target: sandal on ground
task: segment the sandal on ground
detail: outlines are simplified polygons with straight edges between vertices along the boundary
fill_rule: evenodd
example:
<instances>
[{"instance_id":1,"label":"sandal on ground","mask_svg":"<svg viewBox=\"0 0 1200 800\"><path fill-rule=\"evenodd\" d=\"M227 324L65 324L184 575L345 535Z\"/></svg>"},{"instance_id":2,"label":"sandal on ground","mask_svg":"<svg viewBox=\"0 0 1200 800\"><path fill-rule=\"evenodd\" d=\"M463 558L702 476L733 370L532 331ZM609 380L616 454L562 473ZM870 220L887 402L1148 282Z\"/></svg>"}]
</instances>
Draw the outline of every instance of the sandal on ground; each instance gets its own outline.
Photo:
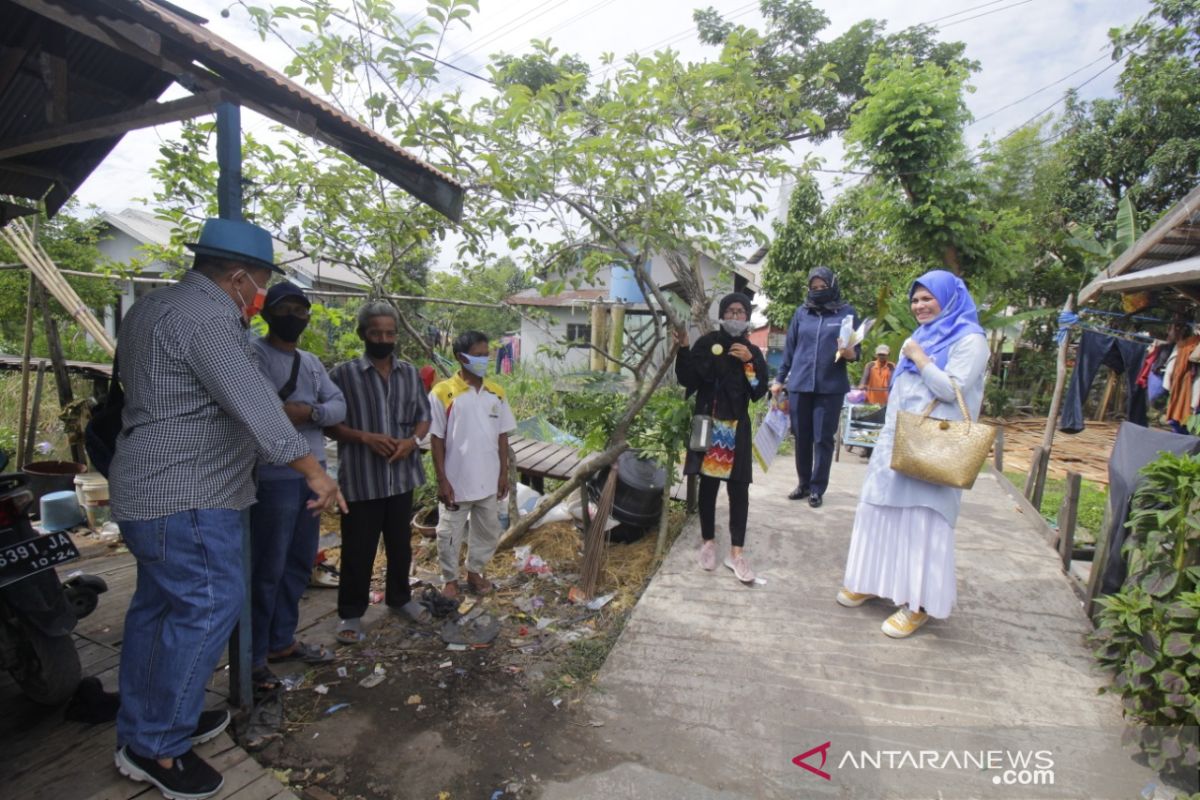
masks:
<instances>
[{"instance_id":1,"label":"sandal on ground","mask_svg":"<svg viewBox=\"0 0 1200 800\"><path fill-rule=\"evenodd\" d=\"M253 688L256 692L268 692L276 690L282 685L280 679L274 674L270 668L264 665L253 669L251 675L251 680Z\"/></svg>"},{"instance_id":2,"label":"sandal on ground","mask_svg":"<svg viewBox=\"0 0 1200 800\"><path fill-rule=\"evenodd\" d=\"M429 624L432 620L432 614L424 607L415 601L411 600L400 607L393 607L389 606L389 610L394 614L413 623L422 624Z\"/></svg>"},{"instance_id":3,"label":"sandal on ground","mask_svg":"<svg viewBox=\"0 0 1200 800\"><path fill-rule=\"evenodd\" d=\"M312 645L296 640L289 649L283 652L268 656L268 663L292 662L296 661L311 665L327 663L335 659L334 654L321 645Z\"/></svg>"},{"instance_id":4,"label":"sandal on ground","mask_svg":"<svg viewBox=\"0 0 1200 800\"><path fill-rule=\"evenodd\" d=\"M361 629L361 620L357 618L353 619L339 619L335 631L336 640L338 644L347 645L357 644L362 641L363 637Z\"/></svg>"}]
</instances>

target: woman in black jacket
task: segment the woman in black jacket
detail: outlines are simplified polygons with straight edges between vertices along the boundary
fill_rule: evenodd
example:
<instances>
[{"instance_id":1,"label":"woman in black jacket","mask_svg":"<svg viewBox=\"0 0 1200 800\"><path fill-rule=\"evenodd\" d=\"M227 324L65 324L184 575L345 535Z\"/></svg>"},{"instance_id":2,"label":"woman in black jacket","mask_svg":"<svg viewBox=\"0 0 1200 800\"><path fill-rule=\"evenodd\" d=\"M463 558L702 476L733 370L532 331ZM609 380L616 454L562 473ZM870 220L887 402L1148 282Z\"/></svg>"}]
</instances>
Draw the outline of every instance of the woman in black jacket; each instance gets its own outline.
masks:
<instances>
[{"instance_id":1,"label":"woman in black jacket","mask_svg":"<svg viewBox=\"0 0 1200 800\"><path fill-rule=\"evenodd\" d=\"M715 569L717 562L715 538L715 506L720 483L725 481L730 508L729 526L731 545L725 564L742 582L752 582L755 576L743 553L748 511L748 488L752 478L752 437L748 405L766 394L770 378L763 353L746 338L752 304L744 294L732 293L721 299L719 306L720 329L703 335L688 349L686 332L678 335L680 347L675 364L677 380L696 398L695 413L709 415L714 419L711 444L706 452L689 451L685 463L684 474L699 475L699 509L703 542L699 555L700 565L707 570Z\"/></svg>"}]
</instances>

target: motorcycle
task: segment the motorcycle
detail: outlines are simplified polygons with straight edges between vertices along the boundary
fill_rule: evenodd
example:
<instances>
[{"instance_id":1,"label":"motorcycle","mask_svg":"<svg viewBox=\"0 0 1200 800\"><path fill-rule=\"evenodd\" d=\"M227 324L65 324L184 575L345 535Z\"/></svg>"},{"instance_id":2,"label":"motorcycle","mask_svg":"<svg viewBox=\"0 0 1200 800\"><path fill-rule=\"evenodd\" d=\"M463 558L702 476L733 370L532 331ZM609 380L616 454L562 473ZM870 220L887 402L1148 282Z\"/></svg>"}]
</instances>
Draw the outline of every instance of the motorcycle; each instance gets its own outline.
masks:
<instances>
[{"instance_id":1,"label":"motorcycle","mask_svg":"<svg viewBox=\"0 0 1200 800\"><path fill-rule=\"evenodd\" d=\"M41 704L58 705L71 697L81 681L81 665L71 633L77 621L93 611L107 586L101 577L89 575L78 575L62 583L54 568L81 557L66 531L39 535L33 528L27 511L33 500L26 476L18 474L0 474L0 667L8 671L29 699Z\"/></svg>"}]
</instances>

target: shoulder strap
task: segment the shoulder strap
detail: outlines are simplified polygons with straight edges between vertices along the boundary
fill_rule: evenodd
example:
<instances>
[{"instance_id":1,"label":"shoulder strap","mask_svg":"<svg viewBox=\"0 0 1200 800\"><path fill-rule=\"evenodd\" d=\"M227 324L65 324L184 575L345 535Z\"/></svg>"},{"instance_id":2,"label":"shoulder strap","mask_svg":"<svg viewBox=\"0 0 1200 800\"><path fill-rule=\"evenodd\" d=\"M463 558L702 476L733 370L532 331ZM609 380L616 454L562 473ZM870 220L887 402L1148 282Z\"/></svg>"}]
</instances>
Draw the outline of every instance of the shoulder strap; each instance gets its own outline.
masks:
<instances>
[{"instance_id":1,"label":"shoulder strap","mask_svg":"<svg viewBox=\"0 0 1200 800\"><path fill-rule=\"evenodd\" d=\"M296 389L301 360L300 352L297 349L293 354L293 360L290 375L287 382L278 391L278 395L281 401L285 401Z\"/></svg>"}]
</instances>

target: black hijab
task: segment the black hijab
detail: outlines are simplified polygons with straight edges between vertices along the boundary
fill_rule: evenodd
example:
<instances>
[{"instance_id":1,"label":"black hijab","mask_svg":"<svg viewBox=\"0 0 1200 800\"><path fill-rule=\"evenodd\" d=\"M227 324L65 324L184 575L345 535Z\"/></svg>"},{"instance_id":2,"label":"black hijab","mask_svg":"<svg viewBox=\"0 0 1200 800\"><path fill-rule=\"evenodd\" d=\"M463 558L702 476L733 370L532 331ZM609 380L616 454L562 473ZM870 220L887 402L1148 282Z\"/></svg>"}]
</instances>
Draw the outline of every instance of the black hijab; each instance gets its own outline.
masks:
<instances>
[{"instance_id":1,"label":"black hijab","mask_svg":"<svg viewBox=\"0 0 1200 800\"><path fill-rule=\"evenodd\" d=\"M806 285L810 285L815 278L820 278L825 281L827 288L815 291L809 288L804 304L806 308L816 311L834 312L843 305L840 289L835 275L829 267L820 266L812 269L809 274Z\"/></svg>"},{"instance_id":2,"label":"black hijab","mask_svg":"<svg viewBox=\"0 0 1200 800\"><path fill-rule=\"evenodd\" d=\"M730 305L737 303L743 306L747 319L749 319L752 309L752 301L745 294L738 292L733 292L724 296L719 303L718 319L723 319L726 311Z\"/></svg>"}]
</instances>

